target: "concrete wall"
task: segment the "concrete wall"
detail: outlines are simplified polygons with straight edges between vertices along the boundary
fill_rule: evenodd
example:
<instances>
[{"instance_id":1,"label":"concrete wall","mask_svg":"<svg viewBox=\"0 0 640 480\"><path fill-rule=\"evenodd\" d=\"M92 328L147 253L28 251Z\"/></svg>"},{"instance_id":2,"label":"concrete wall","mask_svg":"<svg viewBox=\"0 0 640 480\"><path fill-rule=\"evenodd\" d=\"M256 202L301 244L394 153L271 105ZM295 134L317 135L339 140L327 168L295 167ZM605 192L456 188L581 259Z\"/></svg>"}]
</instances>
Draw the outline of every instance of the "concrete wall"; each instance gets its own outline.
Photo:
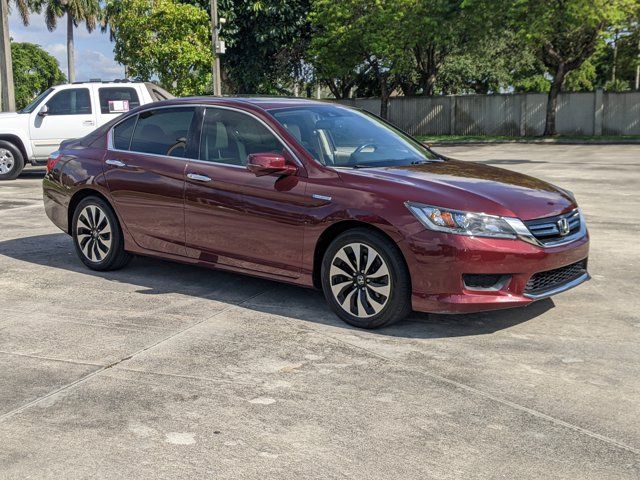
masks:
<instances>
[{"instance_id":1,"label":"concrete wall","mask_svg":"<svg viewBox=\"0 0 640 480\"><path fill-rule=\"evenodd\" d=\"M547 95L538 93L520 94L440 96L432 97L395 97L390 100L389 121L413 135L484 135L535 136L543 134L545 122ZM640 92L611 93L599 90L592 92L560 94L556 121L558 133L564 135L640 135ZM341 100L340 103L355 106L376 114L380 112L380 99Z\"/></svg>"}]
</instances>

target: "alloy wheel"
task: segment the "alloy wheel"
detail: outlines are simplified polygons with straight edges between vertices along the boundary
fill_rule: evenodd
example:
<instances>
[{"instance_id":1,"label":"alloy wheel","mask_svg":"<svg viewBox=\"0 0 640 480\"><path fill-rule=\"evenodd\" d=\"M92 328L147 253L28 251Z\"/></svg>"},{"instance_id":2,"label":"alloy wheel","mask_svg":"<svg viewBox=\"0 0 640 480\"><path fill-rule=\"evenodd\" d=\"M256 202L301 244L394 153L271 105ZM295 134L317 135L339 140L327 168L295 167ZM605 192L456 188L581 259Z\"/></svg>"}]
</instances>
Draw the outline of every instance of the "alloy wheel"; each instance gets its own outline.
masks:
<instances>
[{"instance_id":1,"label":"alloy wheel","mask_svg":"<svg viewBox=\"0 0 640 480\"><path fill-rule=\"evenodd\" d=\"M381 312L388 302L391 294L391 281L389 269L383 257L372 247L363 243L350 243L339 249L332 260L329 275L331 291L338 304L347 312L359 318L365 318L373 316Z\"/></svg>"},{"instance_id":2,"label":"alloy wheel","mask_svg":"<svg viewBox=\"0 0 640 480\"><path fill-rule=\"evenodd\" d=\"M12 171L15 165L15 160L13 155L10 151L6 149L0 148L0 174L6 174Z\"/></svg>"},{"instance_id":3,"label":"alloy wheel","mask_svg":"<svg viewBox=\"0 0 640 480\"><path fill-rule=\"evenodd\" d=\"M84 256L89 260L93 262L101 262L110 253L112 245L112 227L106 214L101 208L95 205L87 205L78 216L76 228L77 241Z\"/></svg>"}]
</instances>

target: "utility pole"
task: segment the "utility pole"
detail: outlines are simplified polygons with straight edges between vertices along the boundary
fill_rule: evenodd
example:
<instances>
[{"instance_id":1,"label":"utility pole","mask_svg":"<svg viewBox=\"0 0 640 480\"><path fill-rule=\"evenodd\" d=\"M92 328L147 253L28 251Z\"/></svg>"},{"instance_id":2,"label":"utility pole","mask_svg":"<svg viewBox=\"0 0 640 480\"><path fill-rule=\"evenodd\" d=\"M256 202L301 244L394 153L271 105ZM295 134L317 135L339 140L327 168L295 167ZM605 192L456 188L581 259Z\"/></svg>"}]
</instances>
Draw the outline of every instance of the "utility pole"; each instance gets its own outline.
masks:
<instances>
[{"instance_id":1,"label":"utility pole","mask_svg":"<svg viewBox=\"0 0 640 480\"><path fill-rule=\"evenodd\" d=\"M635 86L635 90L640 90L640 37L639 35L638 46L638 50L637 59L638 63L636 67Z\"/></svg>"},{"instance_id":2,"label":"utility pole","mask_svg":"<svg viewBox=\"0 0 640 480\"><path fill-rule=\"evenodd\" d=\"M219 26L217 8L217 0L210 0L212 35L212 49L214 54L214 58L212 67L213 81L213 93L216 97L221 95L220 61L219 56L221 50L218 35ZM6 0L0 0L1 2Z\"/></svg>"},{"instance_id":3,"label":"utility pole","mask_svg":"<svg viewBox=\"0 0 640 480\"><path fill-rule=\"evenodd\" d=\"M1 97L2 111L15 111L15 96L13 78L13 73L10 41L8 20L9 14L7 0L0 0L0 88L2 91Z\"/></svg>"}]
</instances>

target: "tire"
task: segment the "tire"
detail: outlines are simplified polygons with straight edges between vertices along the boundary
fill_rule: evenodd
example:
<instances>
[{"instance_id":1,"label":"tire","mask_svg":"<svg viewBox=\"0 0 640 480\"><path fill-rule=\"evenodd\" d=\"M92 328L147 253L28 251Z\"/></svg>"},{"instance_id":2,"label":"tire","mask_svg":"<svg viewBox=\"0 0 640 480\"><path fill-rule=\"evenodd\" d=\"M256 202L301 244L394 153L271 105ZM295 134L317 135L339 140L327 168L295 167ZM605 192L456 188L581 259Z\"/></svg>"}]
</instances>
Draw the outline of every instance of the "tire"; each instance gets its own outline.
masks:
<instances>
[{"instance_id":1,"label":"tire","mask_svg":"<svg viewBox=\"0 0 640 480\"><path fill-rule=\"evenodd\" d=\"M124 250L124 238L117 218L111 207L99 197L90 196L82 200L75 209L72 222L72 235L77 255L86 266L93 270L101 271L116 270L125 266L131 260L131 255Z\"/></svg>"},{"instance_id":2,"label":"tire","mask_svg":"<svg viewBox=\"0 0 640 480\"><path fill-rule=\"evenodd\" d=\"M11 142L0 140L0 180L13 180L17 178L24 168L24 158L19 148Z\"/></svg>"},{"instance_id":3,"label":"tire","mask_svg":"<svg viewBox=\"0 0 640 480\"><path fill-rule=\"evenodd\" d=\"M411 312L411 285L409 272L401 252L393 242L381 233L364 228L357 228L342 233L329 245L322 260L321 279L324 295L331 309L346 323L360 328L373 329L390 325L401 320ZM376 255L371 257L372 252Z\"/></svg>"}]
</instances>

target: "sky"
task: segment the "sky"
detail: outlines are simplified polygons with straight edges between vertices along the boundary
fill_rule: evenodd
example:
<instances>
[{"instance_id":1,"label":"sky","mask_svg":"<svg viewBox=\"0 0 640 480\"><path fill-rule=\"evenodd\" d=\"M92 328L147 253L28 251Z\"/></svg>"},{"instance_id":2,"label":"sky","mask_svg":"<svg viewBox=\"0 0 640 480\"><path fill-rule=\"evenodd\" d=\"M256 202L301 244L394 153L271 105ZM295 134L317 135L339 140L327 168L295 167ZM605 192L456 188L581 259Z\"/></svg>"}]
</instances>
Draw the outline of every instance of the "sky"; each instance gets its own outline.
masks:
<instances>
[{"instance_id":1,"label":"sky","mask_svg":"<svg viewBox=\"0 0 640 480\"><path fill-rule=\"evenodd\" d=\"M76 80L80 81L99 78L103 80L124 79L124 67L114 62L113 45L109 40L108 33L102 34L99 28L89 34L83 24L75 29L76 71ZM10 35L15 42L26 42L38 44L46 51L57 59L63 73L67 76L66 37L66 18L60 18L57 29L52 32L47 30L43 16L34 14L30 15L30 22L28 26L24 26L17 12L13 9L9 19Z\"/></svg>"}]
</instances>

